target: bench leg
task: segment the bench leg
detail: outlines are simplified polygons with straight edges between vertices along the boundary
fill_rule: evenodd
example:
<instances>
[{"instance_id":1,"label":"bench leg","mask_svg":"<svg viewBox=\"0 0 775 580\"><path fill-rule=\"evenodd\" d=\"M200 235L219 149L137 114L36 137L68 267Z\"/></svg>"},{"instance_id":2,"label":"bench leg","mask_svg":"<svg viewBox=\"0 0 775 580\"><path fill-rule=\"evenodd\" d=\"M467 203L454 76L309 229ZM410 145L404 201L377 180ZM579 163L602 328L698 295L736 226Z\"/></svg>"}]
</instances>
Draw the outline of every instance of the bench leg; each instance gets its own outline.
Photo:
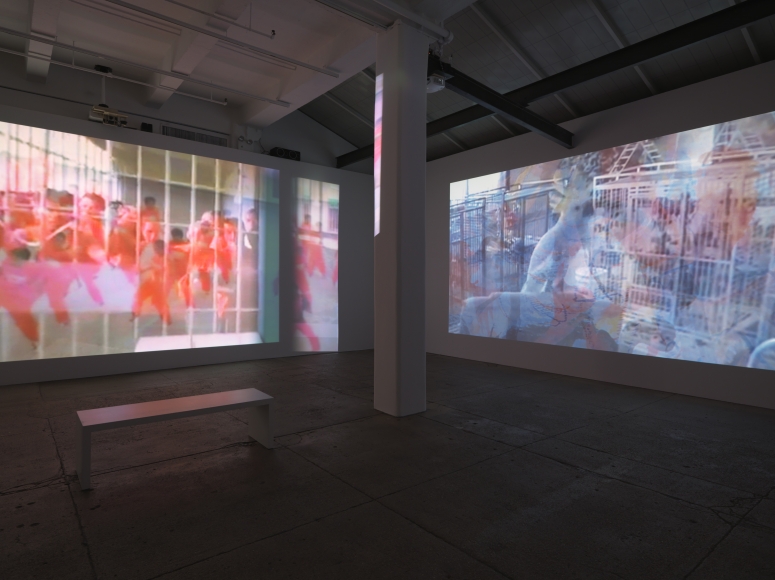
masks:
<instances>
[{"instance_id":1,"label":"bench leg","mask_svg":"<svg viewBox=\"0 0 775 580\"><path fill-rule=\"evenodd\" d=\"M92 489L90 481L91 445L91 432L83 428L78 420L76 428L76 469L82 490Z\"/></svg>"},{"instance_id":2,"label":"bench leg","mask_svg":"<svg viewBox=\"0 0 775 580\"><path fill-rule=\"evenodd\" d=\"M278 447L273 438L272 424L271 419L271 404L249 408L249 420L248 424L250 437L269 449Z\"/></svg>"}]
</instances>

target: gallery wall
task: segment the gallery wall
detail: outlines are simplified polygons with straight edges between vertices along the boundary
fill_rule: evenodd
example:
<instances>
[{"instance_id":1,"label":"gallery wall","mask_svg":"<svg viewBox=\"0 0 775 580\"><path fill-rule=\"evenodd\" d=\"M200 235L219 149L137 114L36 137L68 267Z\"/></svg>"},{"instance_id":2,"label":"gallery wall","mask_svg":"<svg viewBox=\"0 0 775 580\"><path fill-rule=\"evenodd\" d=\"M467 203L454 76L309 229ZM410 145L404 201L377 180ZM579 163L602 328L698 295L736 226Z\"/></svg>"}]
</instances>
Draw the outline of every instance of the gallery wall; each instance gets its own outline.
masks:
<instances>
[{"instance_id":1,"label":"gallery wall","mask_svg":"<svg viewBox=\"0 0 775 580\"><path fill-rule=\"evenodd\" d=\"M303 178L338 185L339 203L339 231L338 272L339 324L338 349L342 351L373 348L373 238L372 234L373 214L372 176L301 162L289 161L268 156L127 129L121 129L74 118L0 105L0 121L103 139L203 156L279 170L280 273L278 286L280 319L279 341L274 343L121 354L108 354L81 357L15 361L0 363L0 385L105 375L302 354L294 345L295 289L294 241L293 222L296 211L295 193L298 179Z\"/></svg>"},{"instance_id":2,"label":"gallery wall","mask_svg":"<svg viewBox=\"0 0 775 580\"><path fill-rule=\"evenodd\" d=\"M427 169L426 276L427 300L427 352L574 376L771 408L775 408L775 394L772 371L674 360L509 340L503 340L449 333L450 233L450 183L622 145L715 124L775 111L775 95L768 89L775 80L775 63L768 63L572 121L562 125L575 134L576 147L570 151L534 134L527 134L428 163Z\"/></svg>"}]
</instances>

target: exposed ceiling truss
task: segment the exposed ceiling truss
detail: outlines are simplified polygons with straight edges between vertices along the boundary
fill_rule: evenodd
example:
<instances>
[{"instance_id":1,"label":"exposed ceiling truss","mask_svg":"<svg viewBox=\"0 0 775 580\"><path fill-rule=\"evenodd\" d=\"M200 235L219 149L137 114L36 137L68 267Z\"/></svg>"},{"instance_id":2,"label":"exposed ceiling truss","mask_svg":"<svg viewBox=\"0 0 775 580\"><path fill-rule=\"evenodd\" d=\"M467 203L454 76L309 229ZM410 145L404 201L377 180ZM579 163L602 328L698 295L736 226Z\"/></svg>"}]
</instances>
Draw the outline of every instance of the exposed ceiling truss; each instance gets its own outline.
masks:
<instances>
[{"instance_id":1,"label":"exposed ceiling truss","mask_svg":"<svg viewBox=\"0 0 775 580\"><path fill-rule=\"evenodd\" d=\"M752 40L748 42L750 34L746 37L747 27L775 14L775 3L771 0L748 0L710 14L633 44L625 45L624 40L609 20L606 26L607 15L599 8L595 13L620 48L612 52L501 95L515 105L524 107L542 98L555 95L589 81L620 70L638 66L645 62L682 49L727 32L741 30L749 48L754 46L752 53L754 57L758 54ZM439 134L494 114L493 109L478 104L427 123L427 137ZM337 167L343 167L373 156L373 145L368 145L337 158ZM640 78L650 91L657 89L642 69Z\"/></svg>"}]
</instances>

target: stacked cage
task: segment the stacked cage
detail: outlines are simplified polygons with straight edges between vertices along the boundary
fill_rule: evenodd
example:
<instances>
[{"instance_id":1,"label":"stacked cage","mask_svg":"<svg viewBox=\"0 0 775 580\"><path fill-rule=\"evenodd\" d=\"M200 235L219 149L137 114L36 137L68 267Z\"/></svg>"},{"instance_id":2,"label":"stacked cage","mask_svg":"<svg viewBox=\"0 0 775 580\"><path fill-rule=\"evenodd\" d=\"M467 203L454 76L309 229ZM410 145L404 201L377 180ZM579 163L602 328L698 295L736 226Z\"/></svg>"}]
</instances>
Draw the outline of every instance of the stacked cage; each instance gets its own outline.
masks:
<instances>
[{"instance_id":1,"label":"stacked cage","mask_svg":"<svg viewBox=\"0 0 775 580\"><path fill-rule=\"evenodd\" d=\"M722 336L731 336L750 345L767 332L758 327L768 309L765 298L767 273L771 265L775 223L773 219L772 172L765 156L732 154L716 154L697 170L689 163L657 163L640 166L595 179L594 201L600 218L596 225L594 265L607 271L605 291L610 299L624 306L625 324L620 341L623 349L631 349L636 343L645 341L658 325L671 325L701 348Z\"/></svg>"}]
</instances>

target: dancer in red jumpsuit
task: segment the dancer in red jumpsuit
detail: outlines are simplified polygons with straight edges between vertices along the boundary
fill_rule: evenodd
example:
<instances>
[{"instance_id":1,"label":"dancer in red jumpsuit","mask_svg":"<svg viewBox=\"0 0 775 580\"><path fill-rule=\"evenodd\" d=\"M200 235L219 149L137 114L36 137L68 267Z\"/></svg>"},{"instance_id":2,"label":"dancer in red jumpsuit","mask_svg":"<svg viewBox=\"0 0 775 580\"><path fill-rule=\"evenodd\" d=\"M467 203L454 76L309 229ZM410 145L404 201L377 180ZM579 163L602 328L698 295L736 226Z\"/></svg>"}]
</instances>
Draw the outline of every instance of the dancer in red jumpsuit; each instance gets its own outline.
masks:
<instances>
[{"instance_id":1,"label":"dancer in red jumpsuit","mask_svg":"<svg viewBox=\"0 0 775 580\"><path fill-rule=\"evenodd\" d=\"M167 289L164 296L168 296L170 291L174 288L187 307L193 307L193 301L190 283L189 270L191 255L191 246L185 238L182 230L178 228L173 228L170 233L171 237L168 247L167 265L168 271Z\"/></svg>"},{"instance_id":2,"label":"dancer in red jumpsuit","mask_svg":"<svg viewBox=\"0 0 775 580\"><path fill-rule=\"evenodd\" d=\"M45 261L41 264L45 266L45 290L57 321L62 324L68 324L71 319L65 301L72 283L78 278L73 264L74 254L69 238L64 231L60 231L44 242L39 257Z\"/></svg>"},{"instance_id":3,"label":"dancer in red jumpsuit","mask_svg":"<svg viewBox=\"0 0 775 580\"><path fill-rule=\"evenodd\" d=\"M205 212L200 221L192 225L190 238L192 241L192 262L199 275L200 284L203 292L208 293L212 290L212 271L214 266L215 254L213 247L213 242L215 237L214 220L212 212Z\"/></svg>"},{"instance_id":4,"label":"dancer in red jumpsuit","mask_svg":"<svg viewBox=\"0 0 775 580\"><path fill-rule=\"evenodd\" d=\"M78 276L84 283L91 298L100 306L104 305L104 300L100 291L96 284L96 277L106 257L104 242L105 238L101 215L105 208L104 198L96 194L87 194L79 200L79 215L75 237L75 254Z\"/></svg>"},{"instance_id":5,"label":"dancer in red jumpsuit","mask_svg":"<svg viewBox=\"0 0 775 580\"><path fill-rule=\"evenodd\" d=\"M322 234L318 231L313 230L311 222L311 217L305 214L303 223L299 229L299 234L303 236L302 243L304 247L306 256L306 266L307 274L312 275L316 269L324 276L326 275L326 268L323 250L323 245Z\"/></svg>"},{"instance_id":6,"label":"dancer in red jumpsuit","mask_svg":"<svg viewBox=\"0 0 775 580\"><path fill-rule=\"evenodd\" d=\"M108 260L113 266L122 269L131 285L135 285L137 280L136 257L138 220L136 208L122 204L117 204L117 215L110 232L108 239L108 250L107 254Z\"/></svg>"},{"instance_id":7,"label":"dancer in red jumpsuit","mask_svg":"<svg viewBox=\"0 0 775 580\"><path fill-rule=\"evenodd\" d=\"M143 199L143 205L140 217L142 222L149 221L162 222L162 214L156 204L156 198L148 196Z\"/></svg>"},{"instance_id":8,"label":"dancer in red jumpsuit","mask_svg":"<svg viewBox=\"0 0 775 580\"><path fill-rule=\"evenodd\" d=\"M304 312L311 312L312 302L312 298L308 278L308 270L307 265L308 261L305 244L303 242L297 243L295 267L295 277L297 289L297 296L295 310L296 330L308 339L311 351L320 351L320 341L309 324L305 321Z\"/></svg>"},{"instance_id":9,"label":"dancer in red jumpsuit","mask_svg":"<svg viewBox=\"0 0 775 580\"><path fill-rule=\"evenodd\" d=\"M162 320L165 324L171 324L171 319L165 284L165 246L163 240L158 239L159 233L159 223L152 221L143 222L143 245L140 252L139 269L139 283L134 303L132 315L132 321L141 315L143 306L149 300L159 313Z\"/></svg>"},{"instance_id":10,"label":"dancer in red jumpsuit","mask_svg":"<svg viewBox=\"0 0 775 580\"><path fill-rule=\"evenodd\" d=\"M0 307L5 308L18 328L32 344L35 349L39 340L39 333L38 322L31 310L34 303L42 294L43 281L40 270L35 263L31 262L31 252L26 248L16 248L11 250L9 254L0 267Z\"/></svg>"}]
</instances>

